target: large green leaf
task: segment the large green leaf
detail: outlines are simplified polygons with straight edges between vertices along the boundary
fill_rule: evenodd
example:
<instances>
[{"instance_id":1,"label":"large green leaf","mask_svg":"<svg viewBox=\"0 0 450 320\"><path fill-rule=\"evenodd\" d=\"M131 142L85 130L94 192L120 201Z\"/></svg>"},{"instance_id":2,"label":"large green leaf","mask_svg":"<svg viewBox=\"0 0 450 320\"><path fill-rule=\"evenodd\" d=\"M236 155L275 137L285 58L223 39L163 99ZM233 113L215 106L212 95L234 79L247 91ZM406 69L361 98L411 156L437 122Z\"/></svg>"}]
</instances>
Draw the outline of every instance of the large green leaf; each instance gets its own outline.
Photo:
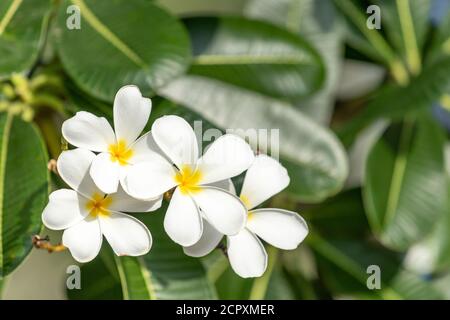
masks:
<instances>
[{"instance_id":1,"label":"large green leaf","mask_svg":"<svg viewBox=\"0 0 450 320\"><path fill-rule=\"evenodd\" d=\"M367 237L370 233L370 228L366 217L361 194L361 190L359 188L344 191L334 197L315 207L309 209L305 209L301 214L312 228L327 236L336 239L359 239Z\"/></svg>"},{"instance_id":2,"label":"large green leaf","mask_svg":"<svg viewBox=\"0 0 450 320\"><path fill-rule=\"evenodd\" d=\"M114 256L107 244L103 244L100 254L92 261L86 264L81 267L81 289L76 289L66 290L68 298L74 300L118 300L123 298L123 294L120 280L119 271L114 263Z\"/></svg>"},{"instance_id":3,"label":"large green leaf","mask_svg":"<svg viewBox=\"0 0 450 320\"><path fill-rule=\"evenodd\" d=\"M367 159L364 185L363 190L365 207L372 230L385 244L395 249L404 250L427 235L438 220L448 209L447 202L447 179L445 173L443 150L445 140L445 136L440 127L425 113L419 116L417 120L408 118L400 125L395 124L388 128L381 138L372 148Z\"/></svg>"},{"instance_id":4,"label":"large green leaf","mask_svg":"<svg viewBox=\"0 0 450 320\"><path fill-rule=\"evenodd\" d=\"M317 234L308 236L308 242L316 253L318 266L322 282L331 292L333 297L347 297L352 296L357 298L374 299L442 299L443 295L429 283L413 273L401 268L401 257L375 244L362 241L325 239ZM367 268L372 265L378 266L380 270L380 281L381 288L370 290L367 286L367 281L372 272L367 273Z\"/></svg>"},{"instance_id":5,"label":"large green leaf","mask_svg":"<svg viewBox=\"0 0 450 320\"><path fill-rule=\"evenodd\" d=\"M408 253L410 257L408 267L426 273L435 272L444 274L450 266L450 233L447 231L450 230L450 207L448 207L444 214L436 222L433 231L422 241L411 248ZM450 149L447 141L445 156L447 175L447 180L450 176ZM450 188L447 189L448 198L450 198ZM417 258L422 260L417 264Z\"/></svg>"},{"instance_id":6,"label":"large green leaf","mask_svg":"<svg viewBox=\"0 0 450 320\"><path fill-rule=\"evenodd\" d=\"M245 11L246 15L250 17L270 22L285 28L294 33L299 34L311 43L311 45L318 50L323 59L326 71L326 78L323 87L317 92L309 98L297 103L298 107L308 115L314 119L321 123L328 123L334 106L334 96L338 83L344 50L343 49L343 28L337 16L332 2L328 1L300 0L253 0L248 2Z\"/></svg>"},{"instance_id":7,"label":"large green leaf","mask_svg":"<svg viewBox=\"0 0 450 320\"><path fill-rule=\"evenodd\" d=\"M8 77L15 72L22 72L28 70L32 65L36 59L41 45L42 31L45 25L46 17L50 4L50 0L1 0L0 6L0 78Z\"/></svg>"},{"instance_id":8,"label":"large green leaf","mask_svg":"<svg viewBox=\"0 0 450 320\"><path fill-rule=\"evenodd\" d=\"M291 99L306 96L317 90L322 84L324 76L323 64L315 50L306 42L299 37L285 30L261 21L255 21L237 17L227 17L215 18L207 17L203 18L191 18L184 21L189 31L193 48L194 60L189 73L212 78L273 97Z\"/></svg>"},{"instance_id":9,"label":"large green leaf","mask_svg":"<svg viewBox=\"0 0 450 320\"><path fill-rule=\"evenodd\" d=\"M213 299L217 296L214 289L207 277L206 271L200 260L186 256L181 247L169 239L163 228L163 219L167 206L165 205L156 212L134 215L149 227L153 237L153 247L147 255L140 257L116 257L109 248L102 248L101 257L102 261L97 263L99 267L93 268L89 263L82 267L82 281L88 281L88 285L72 298L85 299L91 296L90 288L98 286L102 288L107 287L114 288L118 285L122 290L122 298L127 299L164 299ZM107 292L100 291L99 298L119 298L117 294L113 297ZM105 268L109 270L107 279L103 277L97 277L93 276L102 272Z\"/></svg>"},{"instance_id":10,"label":"large green leaf","mask_svg":"<svg viewBox=\"0 0 450 320\"><path fill-rule=\"evenodd\" d=\"M59 16L59 42L58 49L64 68L77 84L84 90L98 98L111 101L119 88L124 85L131 84L138 85L145 95L149 95L155 88L162 85L172 78L184 72L190 59L190 48L188 35L181 24L173 17L149 1L141 0L129 1L123 0L96 1L92 0L66 0L61 5ZM77 5L81 10L81 29L69 30L66 26L66 7L72 4Z\"/></svg>"},{"instance_id":11,"label":"large green leaf","mask_svg":"<svg viewBox=\"0 0 450 320\"><path fill-rule=\"evenodd\" d=\"M350 144L359 131L376 120L382 118L389 118L395 120L403 118L406 114L419 111L430 107L434 102L438 100L443 93L450 92L450 78L448 75L450 71L450 55L437 60L423 71L418 77L413 79L407 87L401 87L397 86L387 87L374 97L361 112L354 117L350 122L343 127L339 129L338 134L345 144Z\"/></svg>"},{"instance_id":12,"label":"large green leaf","mask_svg":"<svg viewBox=\"0 0 450 320\"><path fill-rule=\"evenodd\" d=\"M48 194L49 176L47 168L47 153L43 142L35 126L7 113L0 113L0 120L0 277L7 275L19 265L32 248L31 237L39 232L41 227L41 213L46 203Z\"/></svg>"},{"instance_id":13,"label":"large green leaf","mask_svg":"<svg viewBox=\"0 0 450 320\"><path fill-rule=\"evenodd\" d=\"M346 155L340 143L329 130L317 124L291 105L286 103L264 97L217 80L195 75L189 75L178 78L160 91L163 96L182 105L199 114L204 118L223 129L241 129L254 133L256 129L279 129L279 140L273 144L279 144L280 158L289 171L291 183L287 190L300 199L311 202L317 202L339 191L347 177L348 167ZM243 134L240 130L236 134ZM266 149L260 145L262 151Z\"/></svg>"}]
</instances>

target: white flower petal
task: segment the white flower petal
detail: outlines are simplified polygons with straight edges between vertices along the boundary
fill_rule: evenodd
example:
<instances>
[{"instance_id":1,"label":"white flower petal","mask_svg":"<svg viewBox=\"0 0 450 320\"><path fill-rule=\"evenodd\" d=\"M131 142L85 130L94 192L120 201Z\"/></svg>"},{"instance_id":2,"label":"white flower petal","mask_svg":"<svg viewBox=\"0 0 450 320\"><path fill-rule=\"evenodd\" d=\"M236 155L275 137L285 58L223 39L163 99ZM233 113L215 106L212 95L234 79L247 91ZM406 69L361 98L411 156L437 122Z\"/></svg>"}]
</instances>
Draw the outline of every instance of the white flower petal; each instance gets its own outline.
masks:
<instances>
[{"instance_id":1,"label":"white flower petal","mask_svg":"<svg viewBox=\"0 0 450 320\"><path fill-rule=\"evenodd\" d=\"M144 162L131 166L128 170L127 176L124 178L125 185L124 189L133 197L139 199L154 199L175 186L176 182L174 178L177 173L171 164L167 162L164 158L155 156L154 160L150 162Z\"/></svg>"},{"instance_id":2,"label":"white flower petal","mask_svg":"<svg viewBox=\"0 0 450 320\"><path fill-rule=\"evenodd\" d=\"M188 195L182 194L178 187L174 192L165 216L164 223L164 227L166 232L173 241L183 246L190 246L198 242L201 237L203 230L203 226L201 217L197 207L193 199Z\"/></svg>"},{"instance_id":3,"label":"white flower petal","mask_svg":"<svg viewBox=\"0 0 450 320\"><path fill-rule=\"evenodd\" d=\"M227 134L220 137L210 146L202 157L198 160L198 169L202 174L201 184L207 184L218 181L227 179L238 175L248 169L254 160L254 155L249 145L241 138L235 135Z\"/></svg>"},{"instance_id":4,"label":"white flower petal","mask_svg":"<svg viewBox=\"0 0 450 320\"><path fill-rule=\"evenodd\" d=\"M148 253L152 245L152 237L147 227L139 220L129 215L118 212L110 211L110 215L105 217L100 215L99 219L102 232L115 253L119 256L139 256Z\"/></svg>"},{"instance_id":5,"label":"white flower petal","mask_svg":"<svg viewBox=\"0 0 450 320\"><path fill-rule=\"evenodd\" d=\"M152 104L150 99L142 97L141 93L138 87L130 85L120 88L116 95L114 102L114 124L117 141L124 140L127 146L131 145L138 137L146 125L151 112Z\"/></svg>"},{"instance_id":6,"label":"white flower petal","mask_svg":"<svg viewBox=\"0 0 450 320\"><path fill-rule=\"evenodd\" d=\"M192 246L184 247L183 248L184 253L189 256L196 257L202 257L208 254L217 247L223 236L224 235L219 232L210 224L209 224L207 220L203 220L203 232L201 237L199 241Z\"/></svg>"},{"instance_id":7,"label":"white flower petal","mask_svg":"<svg viewBox=\"0 0 450 320\"><path fill-rule=\"evenodd\" d=\"M98 117L88 112L81 111L76 113L76 115L64 122L62 126L62 133L65 139L71 144L75 146L97 152L102 152L107 151L110 144L115 144L116 141L114 132L107 120L103 117Z\"/></svg>"},{"instance_id":8,"label":"white flower petal","mask_svg":"<svg viewBox=\"0 0 450 320\"><path fill-rule=\"evenodd\" d=\"M227 235L235 235L245 226L247 211L244 205L237 197L226 191L218 188L203 186L200 191L193 193L192 196L197 204L200 208L205 218L220 232Z\"/></svg>"},{"instance_id":9,"label":"white flower petal","mask_svg":"<svg viewBox=\"0 0 450 320\"><path fill-rule=\"evenodd\" d=\"M98 219L88 217L77 224L65 230L63 234L62 241L63 245L69 249L74 259L81 263L85 263L94 259L98 254L101 248L102 242L102 235Z\"/></svg>"},{"instance_id":10,"label":"white flower petal","mask_svg":"<svg viewBox=\"0 0 450 320\"><path fill-rule=\"evenodd\" d=\"M130 164L136 164L147 161L152 161L154 157L155 153L160 156L162 156L162 152L157 145L153 138L151 132L148 132L142 136L132 144L130 148L132 151L132 156L129 160Z\"/></svg>"},{"instance_id":11,"label":"white flower petal","mask_svg":"<svg viewBox=\"0 0 450 320\"><path fill-rule=\"evenodd\" d=\"M225 190L234 195L236 195L236 190L234 185L231 179L228 179L224 180L218 181L204 186L210 186L218 188Z\"/></svg>"},{"instance_id":12,"label":"white flower petal","mask_svg":"<svg viewBox=\"0 0 450 320\"><path fill-rule=\"evenodd\" d=\"M95 193L99 193L100 191L93 181L89 173L90 166L95 157L95 154L85 149L78 148L72 150L64 151L61 153L57 161L57 170L62 179L73 189L88 198L90 198Z\"/></svg>"},{"instance_id":13,"label":"white flower petal","mask_svg":"<svg viewBox=\"0 0 450 320\"><path fill-rule=\"evenodd\" d=\"M111 157L109 153L101 153L96 156L91 165L90 172L91 177L100 190L108 194L117 192L118 187L119 183L120 163L111 161Z\"/></svg>"},{"instance_id":14,"label":"white flower petal","mask_svg":"<svg viewBox=\"0 0 450 320\"><path fill-rule=\"evenodd\" d=\"M290 180L286 169L276 160L266 155L258 155L252 165L248 170L245 177L241 192L241 198L245 199L248 209L252 209L281 191L289 185Z\"/></svg>"},{"instance_id":15,"label":"white flower petal","mask_svg":"<svg viewBox=\"0 0 450 320\"><path fill-rule=\"evenodd\" d=\"M154 200L139 200L132 197L126 193L120 185L119 186L117 192L107 196L112 199L112 201L108 208L109 209L114 211L127 212L145 212L154 211L160 208L162 203L162 196L161 196Z\"/></svg>"},{"instance_id":16,"label":"white flower petal","mask_svg":"<svg viewBox=\"0 0 450 320\"><path fill-rule=\"evenodd\" d=\"M60 230L68 228L82 220L89 214L86 205L89 200L71 189L61 189L53 192L49 195L49 201L42 214L42 220L45 226L54 230Z\"/></svg>"},{"instance_id":17,"label":"white flower petal","mask_svg":"<svg viewBox=\"0 0 450 320\"><path fill-rule=\"evenodd\" d=\"M229 260L232 268L239 276L244 278L255 277L260 277L265 271L267 267L267 254L264 247L258 238L252 233L244 228L241 232L234 236L227 237L228 247L227 251Z\"/></svg>"},{"instance_id":18,"label":"white flower petal","mask_svg":"<svg viewBox=\"0 0 450 320\"><path fill-rule=\"evenodd\" d=\"M197 162L198 156L198 143L194 131L186 120L178 116L164 116L155 120L152 126L152 134L155 141L159 147L171 160L175 164L180 168L184 165L193 165Z\"/></svg>"},{"instance_id":19,"label":"white flower petal","mask_svg":"<svg viewBox=\"0 0 450 320\"><path fill-rule=\"evenodd\" d=\"M259 209L251 212L247 222L247 228L253 232L265 241L276 247L286 250L291 250L296 248L304 239L308 233L308 228L306 223L303 218L294 212L280 209Z\"/></svg>"}]
</instances>

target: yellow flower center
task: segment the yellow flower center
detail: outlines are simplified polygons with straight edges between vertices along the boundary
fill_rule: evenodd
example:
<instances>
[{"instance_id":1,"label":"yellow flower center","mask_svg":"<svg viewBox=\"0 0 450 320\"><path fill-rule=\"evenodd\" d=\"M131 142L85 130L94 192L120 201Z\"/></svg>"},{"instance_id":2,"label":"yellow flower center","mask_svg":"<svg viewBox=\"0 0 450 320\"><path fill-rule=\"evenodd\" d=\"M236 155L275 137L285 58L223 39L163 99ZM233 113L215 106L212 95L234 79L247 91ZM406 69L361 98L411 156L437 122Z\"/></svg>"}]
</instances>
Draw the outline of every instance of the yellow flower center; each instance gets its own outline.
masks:
<instances>
[{"instance_id":1,"label":"yellow flower center","mask_svg":"<svg viewBox=\"0 0 450 320\"><path fill-rule=\"evenodd\" d=\"M127 161L132 157L133 153L132 149L127 148L126 142L123 140L119 140L117 144L111 144L108 149L110 156L111 161L114 162L118 161L120 165L124 166L130 163Z\"/></svg>"},{"instance_id":2,"label":"yellow flower center","mask_svg":"<svg viewBox=\"0 0 450 320\"><path fill-rule=\"evenodd\" d=\"M250 201L248 197L244 195L240 195L240 199L247 209L251 208L250 207Z\"/></svg>"},{"instance_id":3,"label":"yellow flower center","mask_svg":"<svg viewBox=\"0 0 450 320\"><path fill-rule=\"evenodd\" d=\"M254 213L252 211L248 211L247 220L248 221L252 220L254 216Z\"/></svg>"},{"instance_id":4,"label":"yellow flower center","mask_svg":"<svg viewBox=\"0 0 450 320\"><path fill-rule=\"evenodd\" d=\"M191 167L187 165L183 165L181 170L177 172L174 178L180 189L183 194L194 193L199 192L202 188L198 185L202 178L202 173L198 170L193 171Z\"/></svg>"},{"instance_id":5,"label":"yellow flower center","mask_svg":"<svg viewBox=\"0 0 450 320\"><path fill-rule=\"evenodd\" d=\"M112 198L107 196L105 197L97 193L92 196L90 201L86 204L86 207L89 212L89 215L94 218L98 217L99 215L105 217L110 216L110 213L108 209L112 201Z\"/></svg>"}]
</instances>

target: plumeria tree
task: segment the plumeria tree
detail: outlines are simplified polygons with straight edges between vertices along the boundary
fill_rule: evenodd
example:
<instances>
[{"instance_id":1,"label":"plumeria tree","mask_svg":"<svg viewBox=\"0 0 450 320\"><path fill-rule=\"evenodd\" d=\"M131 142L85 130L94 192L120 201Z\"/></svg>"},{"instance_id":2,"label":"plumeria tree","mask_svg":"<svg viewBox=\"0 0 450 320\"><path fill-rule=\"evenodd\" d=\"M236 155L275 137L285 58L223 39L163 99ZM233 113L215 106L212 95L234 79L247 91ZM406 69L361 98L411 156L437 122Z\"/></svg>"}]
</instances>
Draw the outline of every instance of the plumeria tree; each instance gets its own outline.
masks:
<instances>
[{"instance_id":1,"label":"plumeria tree","mask_svg":"<svg viewBox=\"0 0 450 320\"><path fill-rule=\"evenodd\" d=\"M59 298L84 299L319 299L336 298L427 299L449 297L449 246L448 167L445 162L450 103L450 3L438 0L259 0L205 1L205 9L192 6L186 1L113 0L4 0L0 2L0 291L3 297L25 297L21 280L36 299L49 292L50 281L58 277ZM69 286L67 270L79 270L81 289Z\"/></svg>"}]
</instances>

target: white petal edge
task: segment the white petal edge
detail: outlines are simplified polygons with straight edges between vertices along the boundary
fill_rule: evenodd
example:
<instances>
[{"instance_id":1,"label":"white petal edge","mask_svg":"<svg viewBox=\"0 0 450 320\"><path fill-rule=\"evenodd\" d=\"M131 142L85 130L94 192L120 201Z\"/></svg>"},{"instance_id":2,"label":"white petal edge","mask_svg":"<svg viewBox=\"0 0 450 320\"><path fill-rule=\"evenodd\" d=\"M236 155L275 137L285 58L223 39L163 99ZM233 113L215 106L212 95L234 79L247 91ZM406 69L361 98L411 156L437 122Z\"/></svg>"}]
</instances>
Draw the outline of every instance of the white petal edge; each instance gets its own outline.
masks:
<instances>
[{"instance_id":1,"label":"white petal edge","mask_svg":"<svg viewBox=\"0 0 450 320\"><path fill-rule=\"evenodd\" d=\"M64 138L71 144L75 146L97 152L103 152L107 151L110 144L114 144L116 140L114 132L111 126L104 117L98 117L88 112L82 111L76 113L76 115L65 121L62 126L62 133Z\"/></svg>"},{"instance_id":2,"label":"white petal edge","mask_svg":"<svg viewBox=\"0 0 450 320\"><path fill-rule=\"evenodd\" d=\"M192 198L188 195L184 195L177 187L173 194L164 219L164 227L166 232L173 241L183 246L189 246L193 245L199 241L202 235L203 229L203 225L201 216L196 204Z\"/></svg>"},{"instance_id":3,"label":"white petal edge","mask_svg":"<svg viewBox=\"0 0 450 320\"><path fill-rule=\"evenodd\" d=\"M192 194L192 196L197 204L200 208L202 213L206 220L220 232L226 235L234 235L241 231L245 225L247 213L247 211L243 203L234 195L220 188L203 186L199 192Z\"/></svg>"},{"instance_id":4,"label":"white petal edge","mask_svg":"<svg viewBox=\"0 0 450 320\"><path fill-rule=\"evenodd\" d=\"M169 159L181 169L183 165L187 165L194 166L198 159L198 143L194 131L187 121L178 116L170 115L168 116L164 116L159 118L153 123L151 132L156 143Z\"/></svg>"},{"instance_id":5,"label":"white petal edge","mask_svg":"<svg viewBox=\"0 0 450 320\"><path fill-rule=\"evenodd\" d=\"M65 230L63 234L62 241L63 245L67 247L75 260L81 263L85 263L94 259L98 254L101 248L102 242L102 235L98 219L88 217L88 218L81 221L77 224Z\"/></svg>"},{"instance_id":6,"label":"white petal edge","mask_svg":"<svg viewBox=\"0 0 450 320\"><path fill-rule=\"evenodd\" d=\"M262 239L275 247L286 250L294 250L304 240L308 233L308 227L304 219L296 213L294 212L281 209L258 209L251 212L247 222L247 228L257 235Z\"/></svg>"},{"instance_id":7,"label":"white petal edge","mask_svg":"<svg viewBox=\"0 0 450 320\"><path fill-rule=\"evenodd\" d=\"M245 198L249 209L251 209L259 205L284 189L289 185L290 179L287 170L276 160L266 155L259 155L255 157L255 161L246 173L241 192L241 198Z\"/></svg>"},{"instance_id":8,"label":"white petal edge","mask_svg":"<svg viewBox=\"0 0 450 320\"><path fill-rule=\"evenodd\" d=\"M49 201L42 214L42 220L45 226L53 230L62 230L70 227L76 224L85 218L89 213L86 208L86 205L89 200L76 192L76 191L68 189L60 189L53 192L49 195Z\"/></svg>"},{"instance_id":9,"label":"white petal edge","mask_svg":"<svg viewBox=\"0 0 450 320\"><path fill-rule=\"evenodd\" d=\"M124 180L124 189L134 198L146 200L147 199L154 199L162 195L163 193L176 186L175 176L176 172L173 166L164 159L163 157L155 155L154 160L150 162L144 162L134 165L127 169L127 174Z\"/></svg>"},{"instance_id":10,"label":"white petal edge","mask_svg":"<svg viewBox=\"0 0 450 320\"><path fill-rule=\"evenodd\" d=\"M120 179L120 163L111 161L111 157L109 153L101 153L96 156L92 162L90 169L90 174L93 180L98 187L101 191L108 194L113 193L117 191Z\"/></svg>"},{"instance_id":11,"label":"white petal edge","mask_svg":"<svg viewBox=\"0 0 450 320\"><path fill-rule=\"evenodd\" d=\"M236 190L234 184L231 179L225 179L227 180L222 180L209 184L205 185L207 186L210 186L222 189L234 195L236 195Z\"/></svg>"},{"instance_id":12,"label":"white petal edge","mask_svg":"<svg viewBox=\"0 0 450 320\"><path fill-rule=\"evenodd\" d=\"M246 229L243 229L238 235L227 237L228 257L232 268L236 274L243 278L259 277L263 275L267 267L267 263L268 259L266 251L262 243L253 233Z\"/></svg>"},{"instance_id":13,"label":"white petal edge","mask_svg":"<svg viewBox=\"0 0 450 320\"><path fill-rule=\"evenodd\" d=\"M132 157L128 160L132 164L137 164L142 162L151 161L154 159L155 153L159 156L164 156L162 152L157 145L153 138L151 132L148 132L142 136L131 145L130 148L132 151ZM170 162L170 160L167 161Z\"/></svg>"},{"instance_id":14,"label":"white petal edge","mask_svg":"<svg viewBox=\"0 0 450 320\"><path fill-rule=\"evenodd\" d=\"M212 143L208 148L204 155L199 159L197 168L202 174L201 184L209 184L214 182L231 178L240 174L250 167L254 160L254 154L250 146L241 138L232 134L225 134Z\"/></svg>"},{"instance_id":15,"label":"white petal edge","mask_svg":"<svg viewBox=\"0 0 450 320\"><path fill-rule=\"evenodd\" d=\"M161 196L154 200L142 200L136 199L127 194L119 184L117 192L112 194L107 195L113 200L109 206L108 209L115 211L124 212L147 212L154 211L160 208L162 203L162 196Z\"/></svg>"},{"instance_id":16,"label":"white petal edge","mask_svg":"<svg viewBox=\"0 0 450 320\"><path fill-rule=\"evenodd\" d=\"M89 173L90 167L92 162L96 156L93 152L80 148L71 150L65 151L61 153L57 161L57 170L62 179L73 189L88 198L89 198L95 193L101 192L96 186Z\"/></svg>"},{"instance_id":17,"label":"white petal edge","mask_svg":"<svg viewBox=\"0 0 450 320\"><path fill-rule=\"evenodd\" d=\"M147 227L139 220L129 215L118 212L110 211L110 215L105 217L101 216L100 215L99 220L102 232L108 242L117 256L139 256L144 255L150 251L152 244L152 237Z\"/></svg>"},{"instance_id":18,"label":"white petal edge","mask_svg":"<svg viewBox=\"0 0 450 320\"><path fill-rule=\"evenodd\" d=\"M186 255L193 257L201 257L205 256L215 249L223 237L223 234L219 232L210 224L209 224L207 220L203 220L203 232L201 237L199 241L193 245L187 247L183 247L183 250Z\"/></svg>"},{"instance_id":19,"label":"white petal edge","mask_svg":"<svg viewBox=\"0 0 450 320\"><path fill-rule=\"evenodd\" d=\"M149 118L151 112L152 106L151 100L147 98L143 98L141 93L138 87L133 85L130 85L120 88L115 97L113 110L114 124L117 141L124 140L127 146L129 146L135 141L143 130Z\"/></svg>"}]
</instances>

